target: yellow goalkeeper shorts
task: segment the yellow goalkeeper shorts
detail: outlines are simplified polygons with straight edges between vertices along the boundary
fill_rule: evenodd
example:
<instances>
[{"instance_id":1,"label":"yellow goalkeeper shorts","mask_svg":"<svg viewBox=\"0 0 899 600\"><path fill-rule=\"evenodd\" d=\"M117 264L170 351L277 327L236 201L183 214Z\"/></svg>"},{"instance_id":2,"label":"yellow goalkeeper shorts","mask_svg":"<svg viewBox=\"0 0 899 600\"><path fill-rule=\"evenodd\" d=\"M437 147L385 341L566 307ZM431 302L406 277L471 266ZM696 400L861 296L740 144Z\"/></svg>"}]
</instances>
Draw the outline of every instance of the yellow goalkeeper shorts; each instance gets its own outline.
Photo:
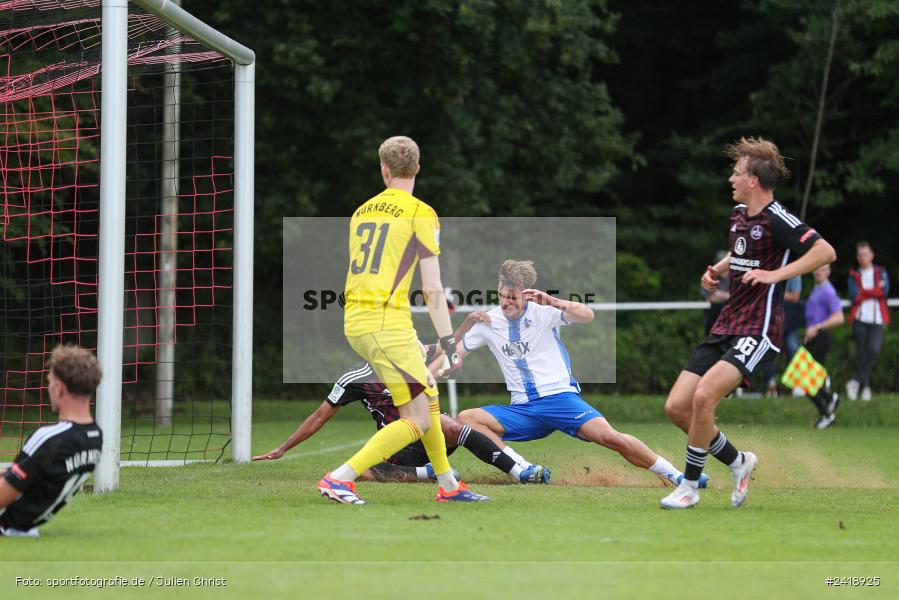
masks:
<instances>
[{"instance_id":1,"label":"yellow goalkeeper shorts","mask_svg":"<svg viewBox=\"0 0 899 600\"><path fill-rule=\"evenodd\" d=\"M355 352L370 364L379 378L390 390L394 406L401 406L409 402L423 391L429 396L435 397L439 394L436 386L431 383L415 331L405 330L384 330L359 336L347 336L348 342Z\"/></svg>"}]
</instances>

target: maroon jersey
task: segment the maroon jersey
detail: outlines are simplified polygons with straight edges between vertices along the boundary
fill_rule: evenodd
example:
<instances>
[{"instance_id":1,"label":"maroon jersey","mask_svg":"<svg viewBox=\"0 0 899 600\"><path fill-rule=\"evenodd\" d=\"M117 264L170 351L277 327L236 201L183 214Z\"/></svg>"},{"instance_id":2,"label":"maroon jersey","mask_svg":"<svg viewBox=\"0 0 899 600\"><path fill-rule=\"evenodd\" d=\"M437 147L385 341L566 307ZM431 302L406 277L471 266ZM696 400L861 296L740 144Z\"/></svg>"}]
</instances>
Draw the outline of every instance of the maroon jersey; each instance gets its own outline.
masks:
<instances>
[{"instance_id":1,"label":"maroon jersey","mask_svg":"<svg viewBox=\"0 0 899 600\"><path fill-rule=\"evenodd\" d=\"M821 236L777 201L773 201L755 216L749 217L745 204L738 204L732 212L730 222L729 247L731 255L729 268L730 284L730 297L710 332L716 335L736 335L749 334L762 336L767 344L778 350L783 335L783 282L772 285L758 284L754 286L742 283L742 277L745 272L755 269L772 271L780 268L808 251Z\"/></svg>"},{"instance_id":2,"label":"maroon jersey","mask_svg":"<svg viewBox=\"0 0 899 600\"><path fill-rule=\"evenodd\" d=\"M334 406L344 406L358 400L365 406L375 421L379 429L400 418L399 412L393 403L391 394L387 388L379 379L368 362L362 361L353 366L338 379L327 398L328 402Z\"/></svg>"}]
</instances>

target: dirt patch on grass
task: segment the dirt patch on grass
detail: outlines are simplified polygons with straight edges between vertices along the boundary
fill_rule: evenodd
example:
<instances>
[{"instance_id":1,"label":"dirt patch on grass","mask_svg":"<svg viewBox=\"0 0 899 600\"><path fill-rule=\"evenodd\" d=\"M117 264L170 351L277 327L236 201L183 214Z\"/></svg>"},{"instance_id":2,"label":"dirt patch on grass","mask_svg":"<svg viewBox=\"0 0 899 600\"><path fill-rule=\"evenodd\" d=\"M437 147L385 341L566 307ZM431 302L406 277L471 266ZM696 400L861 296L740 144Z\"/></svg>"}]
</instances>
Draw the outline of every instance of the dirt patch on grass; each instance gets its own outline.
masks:
<instances>
[{"instance_id":1,"label":"dirt patch on grass","mask_svg":"<svg viewBox=\"0 0 899 600\"><path fill-rule=\"evenodd\" d=\"M591 487L630 487L661 488L666 487L657 476L649 472L626 464L613 466L592 464L576 467L568 465L552 469L551 484ZM489 475L479 474L464 479L467 483L497 485L519 485L516 481L507 475L498 473Z\"/></svg>"},{"instance_id":2,"label":"dirt patch on grass","mask_svg":"<svg viewBox=\"0 0 899 600\"><path fill-rule=\"evenodd\" d=\"M752 451L758 456L759 464L755 476L755 484L774 489L802 487L854 489L875 489L889 487L888 480L874 467L861 463L848 461L840 464L839 457L834 457L831 449L819 442L793 438L784 439L776 444L756 438L745 441L742 449ZM717 477L719 484L723 480L730 484L729 474L725 471ZM720 465L711 465L712 479L722 470Z\"/></svg>"},{"instance_id":3,"label":"dirt patch on grass","mask_svg":"<svg viewBox=\"0 0 899 600\"><path fill-rule=\"evenodd\" d=\"M635 474L610 471L611 472L590 473L579 475L570 475L559 478L559 483L565 485L596 487L631 487L654 488L664 488L665 486L659 478L653 474L647 473L646 475L635 473Z\"/></svg>"}]
</instances>

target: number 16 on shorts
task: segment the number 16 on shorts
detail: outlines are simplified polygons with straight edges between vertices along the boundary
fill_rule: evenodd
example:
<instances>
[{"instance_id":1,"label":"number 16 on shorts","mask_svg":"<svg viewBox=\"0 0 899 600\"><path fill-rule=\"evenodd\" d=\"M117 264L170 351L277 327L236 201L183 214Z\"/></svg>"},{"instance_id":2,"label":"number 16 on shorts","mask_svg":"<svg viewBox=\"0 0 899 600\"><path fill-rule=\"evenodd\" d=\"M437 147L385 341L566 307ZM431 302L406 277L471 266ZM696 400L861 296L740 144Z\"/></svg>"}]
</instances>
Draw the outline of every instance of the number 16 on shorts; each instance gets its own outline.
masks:
<instances>
[{"instance_id":1,"label":"number 16 on shorts","mask_svg":"<svg viewBox=\"0 0 899 600\"><path fill-rule=\"evenodd\" d=\"M738 360L745 363L751 356L754 351L758 348L759 342L758 340L751 336L745 336L737 339L733 347L737 353L735 357Z\"/></svg>"}]
</instances>

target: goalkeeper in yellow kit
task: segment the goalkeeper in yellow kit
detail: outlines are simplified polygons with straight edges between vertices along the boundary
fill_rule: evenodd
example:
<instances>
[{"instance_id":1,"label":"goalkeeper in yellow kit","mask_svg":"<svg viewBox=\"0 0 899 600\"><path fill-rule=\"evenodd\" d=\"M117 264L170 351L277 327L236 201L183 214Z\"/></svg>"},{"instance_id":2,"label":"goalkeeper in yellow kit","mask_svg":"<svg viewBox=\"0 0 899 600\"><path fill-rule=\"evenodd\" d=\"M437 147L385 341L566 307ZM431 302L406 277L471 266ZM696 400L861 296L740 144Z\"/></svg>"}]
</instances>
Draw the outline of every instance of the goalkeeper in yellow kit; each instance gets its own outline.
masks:
<instances>
[{"instance_id":1,"label":"goalkeeper in yellow kit","mask_svg":"<svg viewBox=\"0 0 899 600\"><path fill-rule=\"evenodd\" d=\"M352 458L319 480L318 489L322 495L346 504L365 504L356 492L355 479L370 467L388 458L408 445L421 439L436 474L439 486L436 501L480 501L489 499L471 491L454 477L447 458L445 442L441 426L437 387L422 361L417 335L412 323L409 299L410 287L416 263L420 265L422 287L430 316L445 354L445 375L452 375L461 365L441 282L439 262L439 219L432 208L412 195L419 166L419 147L408 137L396 136L383 142L379 150L381 172L386 189L357 208L350 222L349 265L345 288L344 332L351 347L370 364L380 379L389 389L401 418L381 428Z\"/></svg>"}]
</instances>

